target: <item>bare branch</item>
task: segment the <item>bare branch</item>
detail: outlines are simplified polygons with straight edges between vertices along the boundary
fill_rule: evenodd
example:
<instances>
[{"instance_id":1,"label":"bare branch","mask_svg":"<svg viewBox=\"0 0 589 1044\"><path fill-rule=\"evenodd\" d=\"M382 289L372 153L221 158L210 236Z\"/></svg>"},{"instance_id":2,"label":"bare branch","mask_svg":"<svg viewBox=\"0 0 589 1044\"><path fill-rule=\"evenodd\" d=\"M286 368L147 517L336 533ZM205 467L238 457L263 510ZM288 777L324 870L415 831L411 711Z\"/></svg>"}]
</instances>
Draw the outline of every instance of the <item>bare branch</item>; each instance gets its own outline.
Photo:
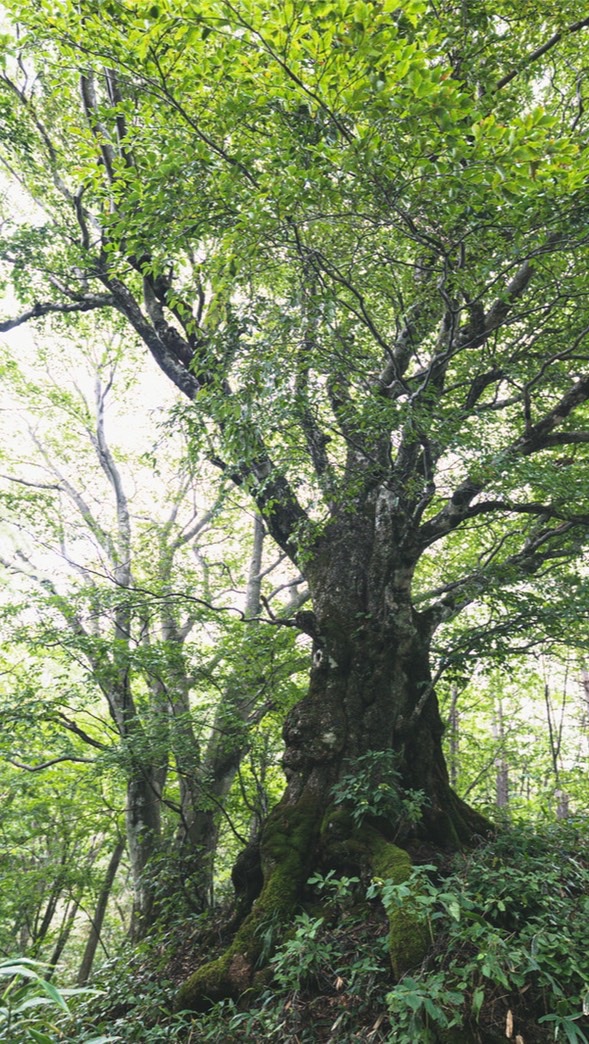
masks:
<instances>
[{"instance_id":1,"label":"bare branch","mask_svg":"<svg viewBox=\"0 0 589 1044\"><path fill-rule=\"evenodd\" d=\"M39 118L31 99L24 90L19 87L4 73L1 79L18 99L28 113L45 147L49 160L49 167L54 185L62 196L70 203L73 199L72 193L58 172L58 153L45 126Z\"/></svg>"},{"instance_id":2,"label":"bare branch","mask_svg":"<svg viewBox=\"0 0 589 1044\"><path fill-rule=\"evenodd\" d=\"M92 438L100 464L114 492L116 505L118 529L118 548L114 564L117 583L123 587L129 586L131 582L130 568L131 544L130 520L127 500L122 481L121 476L106 440L104 421L104 411L106 398L110 384L103 388L98 376L95 383L96 404L96 431Z\"/></svg>"},{"instance_id":3,"label":"bare branch","mask_svg":"<svg viewBox=\"0 0 589 1044\"><path fill-rule=\"evenodd\" d=\"M94 759L85 758L80 756L66 755L62 755L36 765L30 765L9 757L5 759L14 766L32 773L44 770L58 763L67 762L87 764L95 764Z\"/></svg>"},{"instance_id":4,"label":"bare branch","mask_svg":"<svg viewBox=\"0 0 589 1044\"><path fill-rule=\"evenodd\" d=\"M589 374L575 382L552 409L536 424L528 424L525 433L499 453L496 460L504 462L511 458L529 456L551 446L559 445L552 436L552 431L560 424L580 405L589 400ZM469 517L472 502L485 488L489 481L467 477L457 488L440 512L422 526L420 533L423 548L427 546L456 528L464 519ZM546 506L546 514L550 516L550 505Z\"/></svg>"},{"instance_id":5,"label":"bare branch","mask_svg":"<svg viewBox=\"0 0 589 1044\"><path fill-rule=\"evenodd\" d=\"M76 735L87 744L101 751L105 751L109 749L107 745L97 740L89 734L75 722L70 719L62 712L58 710L56 717L66 729Z\"/></svg>"},{"instance_id":6,"label":"bare branch","mask_svg":"<svg viewBox=\"0 0 589 1044\"><path fill-rule=\"evenodd\" d=\"M423 619L432 634L440 623L453 619L467 606L496 586L503 586L504 582L503 577L512 575L514 568L518 579L535 574L548 562L569 556L569 550L559 545L560 541L575 529L575 523L567 520L552 528L543 528L528 539L522 549L498 563L491 565L489 569L482 568L425 594L419 599L424 601L434 598L440 599L423 612Z\"/></svg>"},{"instance_id":7,"label":"bare branch","mask_svg":"<svg viewBox=\"0 0 589 1044\"><path fill-rule=\"evenodd\" d=\"M50 456L44 446L33 431L29 429L31 437L40 453L45 461L48 470L57 480L59 490L65 493L77 509L84 522L112 563L114 562L114 550L111 537L103 528L97 520L84 498L60 470Z\"/></svg>"},{"instance_id":8,"label":"bare branch","mask_svg":"<svg viewBox=\"0 0 589 1044\"><path fill-rule=\"evenodd\" d=\"M55 491L61 491L62 487L59 483L42 483L25 480L17 477L2 473L0 477L10 482L18 484L29 488L50 490Z\"/></svg>"}]
</instances>

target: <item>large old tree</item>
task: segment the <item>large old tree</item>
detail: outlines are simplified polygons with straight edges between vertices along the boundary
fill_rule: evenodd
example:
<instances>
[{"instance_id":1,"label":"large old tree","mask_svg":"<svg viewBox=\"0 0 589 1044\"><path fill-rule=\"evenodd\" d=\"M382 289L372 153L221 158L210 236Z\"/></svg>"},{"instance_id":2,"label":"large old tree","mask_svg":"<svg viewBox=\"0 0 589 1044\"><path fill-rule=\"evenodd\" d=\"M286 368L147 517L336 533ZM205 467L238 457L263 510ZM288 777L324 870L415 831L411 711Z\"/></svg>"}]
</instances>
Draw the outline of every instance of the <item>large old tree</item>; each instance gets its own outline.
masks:
<instances>
[{"instance_id":1,"label":"large old tree","mask_svg":"<svg viewBox=\"0 0 589 1044\"><path fill-rule=\"evenodd\" d=\"M466 843L485 823L449 787L429 649L440 625L498 593L550 584L553 571L582 553L587 536L588 352L586 88L588 18L579 22L574 4L368 0L160 0L90 0L50 3L8 3L16 28L7 40L1 99L5 169L36 202L31 219L5 223L1 250L22 305L0 327L106 307L120 313L189 402L184 413L195 444L254 499L272 537L307 579L313 604L297 621L314 642L309 691L284 724L286 792L261 833L262 892L227 955L189 980L183 1003L242 989L249 983L260 942L259 919L291 910L313 864L391 867L391 838L403 837L403 826L375 815L368 825L333 814L333 787L367 754L384 767L392 750L401 787L425 792L421 836L439 846Z\"/></svg>"}]
</instances>

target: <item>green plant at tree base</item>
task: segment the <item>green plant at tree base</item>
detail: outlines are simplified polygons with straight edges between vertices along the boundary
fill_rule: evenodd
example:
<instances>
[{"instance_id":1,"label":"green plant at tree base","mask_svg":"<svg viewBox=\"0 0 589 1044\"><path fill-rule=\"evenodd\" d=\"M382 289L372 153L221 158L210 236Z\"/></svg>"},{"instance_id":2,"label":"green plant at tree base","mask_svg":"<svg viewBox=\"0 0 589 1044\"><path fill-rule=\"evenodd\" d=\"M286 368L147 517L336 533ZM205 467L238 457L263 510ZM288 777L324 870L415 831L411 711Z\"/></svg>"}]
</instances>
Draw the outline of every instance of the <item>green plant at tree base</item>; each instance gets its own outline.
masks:
<instances>
[{"instance_id":1,"label":"green plant at tree base","mask_svg":"<svg viewBox=\"0 0 589 1044\"><path fill-rule=\"evenodd\" d=\"M379 1021L373 1044L493 1044L504 1037L506 1016L510 1010L516 1033L536 1044L586 1044L589 1039L589 961L585 929L589 907L589 828L580 820L550 826L537 833L523 824L503 832L471 854L459 856L451 872L444 875L430 864L414 867L408 879L395 883L385 877L362 883L358 876L314 873L307 883L327 903L325 916L316 916L313 906L296 914L291 931L274 953L267 971L261 973L259 992L215 1005L207 1015L169 1014L169 998L174 984L155 981L161 972L160 939L135 959L104 967L102 979L110 994L90 991L72 1014L69 996L85 991L60 990L45 978L46 967L31 961L5 961L0 967L6 986L2 998L0 1038L12 1044L164 1044L263 1042L317 1044L319 1028L339 1044L365 1039ZM423 963L391 986L386 924L380 908L406 910L423 927L432 944Z\"/></svg>"},{"instance_id":2,"label":"green plant at tree base","mask_svg":"<svg viewBox=\"0 0 589 1044\"><path fill-rule=\"evenodd\" d=\"M414 824L420 820L428 799L423 791L403 788L401 784L401 775L398 769L398 757L393 750L383 750L370 752L354 760L349 770L331 790L335 804L347 806L355 825L359 828L367 817L381 818L397 824L397 834L402 825Z\"/></svg>"},{"instance_id":3,"label":"green plant at tree base","mask_svg":"<svg viewBox=\"0 0 589 1044\"><path fill-rule=\"evenodd\" d=\"M311 918L305 911L296 918L296 927L293 936L285 942L270 962L273 968L275 982L280 986L298 990L311 982L316 981L323 971L331 967L336 951L334 944L328 941L322 932L324 918Z\"/></svg>"},{"instance_id":4,"label":"green plant at tree base","mask_svg":"<svg viewBox=\"0 0 589 1044\"><path fill-rule=\"evenodd\" d=\"M513 1019L535 1024L533 1040L585 1044L589 1038L589 957L586 944L585 926L589 907L589 842L586 823L556 825L538 835L524 825L504 832L465 861L452 876L439 885L427 877L428 867L417 867L409 880L398 885L378 881L378 892L386 902L408 903L427 923L437 942L419 973L404 978L386 995L393 1026L391 1041L397 1044L424 1044L455 1039L443 1035L452 1028L486 1025L494 1008L501 1011L500 1022L510 1010Z\"/></svg>"}]
</instances>

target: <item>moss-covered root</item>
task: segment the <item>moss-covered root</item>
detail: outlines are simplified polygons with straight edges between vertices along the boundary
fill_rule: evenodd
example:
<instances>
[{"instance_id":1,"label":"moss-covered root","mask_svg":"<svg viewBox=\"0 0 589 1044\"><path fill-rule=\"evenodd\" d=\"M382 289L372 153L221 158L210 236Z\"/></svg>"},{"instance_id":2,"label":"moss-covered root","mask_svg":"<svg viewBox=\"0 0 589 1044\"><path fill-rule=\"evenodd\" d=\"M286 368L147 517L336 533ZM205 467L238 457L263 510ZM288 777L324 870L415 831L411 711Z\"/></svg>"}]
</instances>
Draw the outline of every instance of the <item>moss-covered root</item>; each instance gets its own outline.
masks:
<instances>
[{"instance_id":1,"label":"moss-covered root","mask_svg":"<svg viewBox=\"0 0 589 1044\"><path fill-rule=\"evenodd\" d=\"M407 907L390 905L386 910L389 923L388 947L391 964L396 980L400 979L403 974L419 965L424 958L429 947L429 936L427 927L415 912ZM400 884L410 876L412 868L411 859L406 851L387 841L377 831L365 826L362 831L362 839L369 853L370 862L374 875L378 878Z\"/></svg>"},{"instance_id":2,"label":"moss-covered root","mask_svg":"<svg viewBox=\"0 0 589 1044\"><path fill-rule=\"evenodd\" d=\"M309 861L318 829L318 809L316 801L303 799L291 808L278 806L271 815L265 828L261 848L264 883L261 893L228 948L220 957L197 970L182 984L176 999L176 1010L204 1011L221 999L236 998L252 985L256 965L264 944L265 927L290 922L309 870Z\"/></svg>"}]
</instances>

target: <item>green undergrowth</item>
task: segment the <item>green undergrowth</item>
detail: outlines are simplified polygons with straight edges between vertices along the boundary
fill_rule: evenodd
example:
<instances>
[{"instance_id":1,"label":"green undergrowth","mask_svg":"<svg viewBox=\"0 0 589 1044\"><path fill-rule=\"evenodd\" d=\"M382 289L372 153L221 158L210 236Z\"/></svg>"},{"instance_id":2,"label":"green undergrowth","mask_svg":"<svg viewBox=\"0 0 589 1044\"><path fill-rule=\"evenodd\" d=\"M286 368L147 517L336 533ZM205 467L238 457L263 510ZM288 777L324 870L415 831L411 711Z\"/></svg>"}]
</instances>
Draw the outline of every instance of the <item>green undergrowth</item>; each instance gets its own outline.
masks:
<instances>
[{"instance_id":1,"label":"green undergrowth","mask_svg":"<svg viewBox=\"0 0 589 1044\"><path fill-rule=\"evenodd\" d=\"M73 1013L72 999L97 995L95 990L83 988L58 988L50 980L54 970L51 966L23 957L5 960L0 963L0 1040L8 1044L51 1044L64 1038L57 1023L64 1014L70 1019ZM86 1037L86 1044L101 1044L93 1034L93 1038Z\"/></svg>"},{"instance_id":2,"label":"green undergrowth","mask_svg":"<svg viewBox=\"0 0 589 1044\"><path fill-rule=\"evenodd\" d=\"M277 1041L281 1044L349 1044L360 1041L396 1044L490 1044L511 1039L515 1044L589 1044L589 823L571 820L536 831L524 825L501 831L495 839L455 859L451 867L417 866L397 879L377 872L369 881L332 872L310 876L305 907L299 910L260 975L259 988L238 999L219 1001L207 1014L169 1013L174 990L163 965L148 972L149 952L144 953L142 973L111 969L100 985L108 988L109 976L117 1010L109 1015L108 998L101 1000L101 1014L90 1003L74 1034L65 1024L60 1038L81 1044L99 1031L109 1041L150 1044L173 1040L187 1044ZM389 958L390 917L396 909L419 926L428 944L426 958L395 981Z\"/></svg>"}]
</instances>

